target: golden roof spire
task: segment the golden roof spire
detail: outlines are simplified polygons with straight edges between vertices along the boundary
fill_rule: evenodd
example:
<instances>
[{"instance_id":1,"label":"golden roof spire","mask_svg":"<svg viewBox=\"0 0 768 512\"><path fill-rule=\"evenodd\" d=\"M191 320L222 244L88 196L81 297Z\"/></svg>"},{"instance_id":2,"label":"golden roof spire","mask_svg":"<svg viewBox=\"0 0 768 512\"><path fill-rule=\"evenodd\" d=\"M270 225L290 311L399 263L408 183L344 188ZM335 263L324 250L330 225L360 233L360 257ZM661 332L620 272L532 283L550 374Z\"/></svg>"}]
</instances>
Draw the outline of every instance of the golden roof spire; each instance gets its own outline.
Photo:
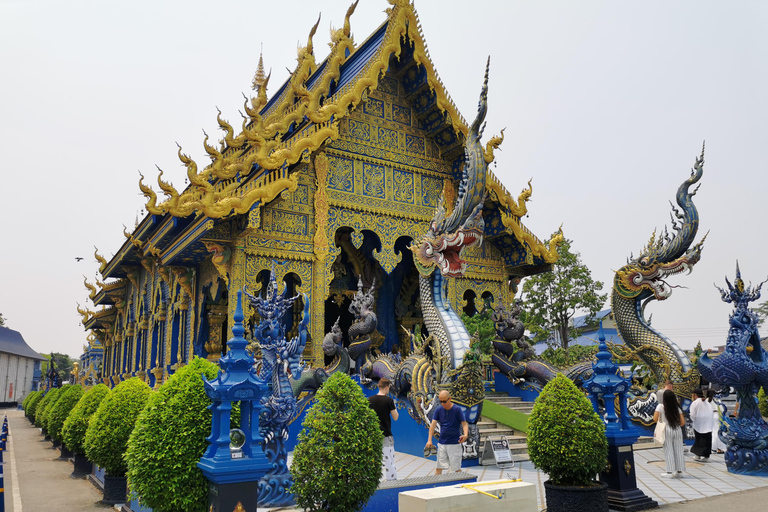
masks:
<instances>
[{"instance_id":1,"label":"golden roof spire","mask_svg":"<svg viewBox=\"0 0 768 512\"><path fill-rule=\"evenodd\" d=\"M252 90L259 91L263 84L264 86L266 81L266 76L263 63L263 42L262 47L260 51L260 56L256 73L253 79L252 84Z\"/></svg>"}]
</instances>

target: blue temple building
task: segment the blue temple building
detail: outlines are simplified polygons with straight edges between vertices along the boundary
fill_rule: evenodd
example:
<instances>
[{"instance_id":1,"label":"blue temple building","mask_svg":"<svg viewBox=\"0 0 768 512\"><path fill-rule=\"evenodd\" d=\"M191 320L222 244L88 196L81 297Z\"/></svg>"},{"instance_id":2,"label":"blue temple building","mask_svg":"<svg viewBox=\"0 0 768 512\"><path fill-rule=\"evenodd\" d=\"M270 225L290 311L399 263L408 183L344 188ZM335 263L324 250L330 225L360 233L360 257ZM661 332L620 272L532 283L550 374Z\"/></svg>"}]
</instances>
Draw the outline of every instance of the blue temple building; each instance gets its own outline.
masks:
<instances>
[{"instance_id":1,"label":"blue temple building","mask_svg":"<svg viewBox=\"0 0 768 512\"><path fill-rule=\"evenodd\" d=\"M143 176L138 186L147 198L146 213L109 261L96 253L103 282L86 283L95 309L81 309L84 327L93 334L79 372L112 385L136 375L155 387L195 355L217 361L223 354L232 324L237 289L264 295L272 266L280 286L291 294L306 293L310 302L310 338L303 357L316 365L323 366L322 338L338 318L345 337L352 318L347 308L359 285L374 287L378 325L373 346L386 353L397 343L408 352L407 332L423 323L420 309L418 275L408 246L424 234L442 197L452 205L464 164L463 142L470 128L442 84L428 54L414 6L405 0L381 4L388 9L382 24L364 40L356 41L350 29L354 5L347 11L341 28L332 33L330 55L318 63L314 57L314 26L289 79L267 97L268 80L261 61L253 83L255 95L244 103L244 119L229 123L221 113L217 119L224 138L218 144L206 136L203 142L211 164L197 164L179 148L178 156L187 169L190 185L179 191L159 174L156 186ZM557 256L553 241L544 243L521 223L532 189L523 182L510 185L524 192L514 198L495 176L487 175L483 244L464 253L467 264L465 276L449 281L447 296L456 309L481 310L485 302L510 304L520 278L550 269ZM293 336L305 304L300 297L283 319L289 336ZM258 313L245 306L246 332L258 321ZM504 137L492 137L486 147L486 162Z\"/></svg>"}]
</instances>

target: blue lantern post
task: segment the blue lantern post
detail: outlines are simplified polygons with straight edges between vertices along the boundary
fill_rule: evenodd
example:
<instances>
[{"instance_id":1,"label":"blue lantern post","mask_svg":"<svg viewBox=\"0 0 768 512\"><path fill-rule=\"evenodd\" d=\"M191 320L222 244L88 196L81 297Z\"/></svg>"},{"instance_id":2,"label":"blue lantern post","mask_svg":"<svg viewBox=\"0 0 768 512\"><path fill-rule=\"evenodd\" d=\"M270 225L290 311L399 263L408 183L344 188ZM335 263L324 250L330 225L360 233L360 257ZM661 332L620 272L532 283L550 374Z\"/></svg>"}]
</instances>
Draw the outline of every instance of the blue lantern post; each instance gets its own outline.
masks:
<instances>
[{"instance_id":1,"label":"blue lantern post","mask_svg":"<svg viewBox=\"0 0 768 512\"><path fill-rule=\"evenodd\" d=\"M593 365L594 375L583 383L589 394L595 410L599 415L599 397L603 398L606 414L606 435L609 447L607 468L598 476L601 482L608 484L608 502L611 510L631 512L655 508L659 505L637 487L633 447L640 434L631 424L626 405L626 394L630 387L630 380L622 376L620 369L612 360L612 356L607 347L601 321L599 335L599 350L596 355L597 361ZM617 397L619 402L619 416L616 415L616 401Z\"/></svg>"},{"instance_id":2,"label":"blue lantern post","mask_svg":"<svg viewBox=\"0 0 768 512\"><path fill-rule=\"evenodd\" d=\"M207 439L209 446L197 465L209 481L208 510L214 512L231 512L240 502L245 512L257 512L258 481L271 466L261 447L262 439L259 433L259 415L263 407L260 402L261 397L268 392L268 385L258 378L253 368L254 358L246 351L247 341L243 336L245 331L243 324L242 292L238 290L232 337L227 344L228 348L226 355L218 360L221 368L216 379L209 381L203 377L206 393L211 398L212 424L211 434ZM240 401L240 430L230 431L230 418L233 401Z\"/></svg>"}]
</instances>

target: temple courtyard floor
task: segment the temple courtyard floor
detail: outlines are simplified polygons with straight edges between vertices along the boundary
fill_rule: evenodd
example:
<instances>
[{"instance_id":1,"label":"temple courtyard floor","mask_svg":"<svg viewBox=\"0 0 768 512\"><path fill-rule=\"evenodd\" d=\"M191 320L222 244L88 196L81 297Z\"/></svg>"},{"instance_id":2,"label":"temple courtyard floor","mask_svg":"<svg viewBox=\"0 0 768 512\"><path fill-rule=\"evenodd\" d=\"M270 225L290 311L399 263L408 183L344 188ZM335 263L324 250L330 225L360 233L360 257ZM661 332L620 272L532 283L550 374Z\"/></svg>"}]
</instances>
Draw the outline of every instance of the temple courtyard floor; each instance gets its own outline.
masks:
<instances>
[{"instance_id":1,"label":"temple courtyard floor","mask_svg":"<svg viewBox=\"0 0 768 512\"><path fill-rule=\"evenodd\" d=\"M3 465L5 510L16 512L46 510L68 512L106 511L111 508L98 503L102 496L88 480L71 480L72 464L58 458L59 454L25 418L22 411L14 409L4 409L9 421L10 432ZM705 512L736 506L745 510L764 510L768 501L768 478L751 477L731 474L726 471L722 455L713 455L709 463L697 463L686 453L686 472L682 478L666 479L659 475L665 469L661 447L635 451L635 457L638 485L646 494L659 503L661 509L670 512ZM480 466L464 469L482 481L518 478L536 485L539 510L544 510L545 504L543 482L547 479L546 475L535 469L530 461L520 461L510 470L501 470L494 466ZM435 460L398 453L397 458L398 477L402 479L428 476L434 473Z\"/></svg>"}]
</instances>

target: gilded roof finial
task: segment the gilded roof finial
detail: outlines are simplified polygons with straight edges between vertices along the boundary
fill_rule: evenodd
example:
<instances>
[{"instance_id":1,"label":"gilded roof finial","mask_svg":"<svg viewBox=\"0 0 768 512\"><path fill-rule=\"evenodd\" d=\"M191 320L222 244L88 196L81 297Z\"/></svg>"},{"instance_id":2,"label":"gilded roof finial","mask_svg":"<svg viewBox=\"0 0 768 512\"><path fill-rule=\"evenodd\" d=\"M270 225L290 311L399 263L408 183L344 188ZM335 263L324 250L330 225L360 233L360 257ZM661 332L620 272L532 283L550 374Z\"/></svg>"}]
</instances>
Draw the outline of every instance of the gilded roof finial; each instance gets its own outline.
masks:
<instances>
[{"instance_id":1,"label":"gilded roof finial","mask_svg":"<svg viewBox=\"0 0 768 512\"><path fill-rule=\"evenodd\" d=\"M263 63L263 42L262 47L260 51L260 55L257 70L252 82L252 90L259 91L263 84L265 84L266 76Z\"/></svg>"}]
</instances>

